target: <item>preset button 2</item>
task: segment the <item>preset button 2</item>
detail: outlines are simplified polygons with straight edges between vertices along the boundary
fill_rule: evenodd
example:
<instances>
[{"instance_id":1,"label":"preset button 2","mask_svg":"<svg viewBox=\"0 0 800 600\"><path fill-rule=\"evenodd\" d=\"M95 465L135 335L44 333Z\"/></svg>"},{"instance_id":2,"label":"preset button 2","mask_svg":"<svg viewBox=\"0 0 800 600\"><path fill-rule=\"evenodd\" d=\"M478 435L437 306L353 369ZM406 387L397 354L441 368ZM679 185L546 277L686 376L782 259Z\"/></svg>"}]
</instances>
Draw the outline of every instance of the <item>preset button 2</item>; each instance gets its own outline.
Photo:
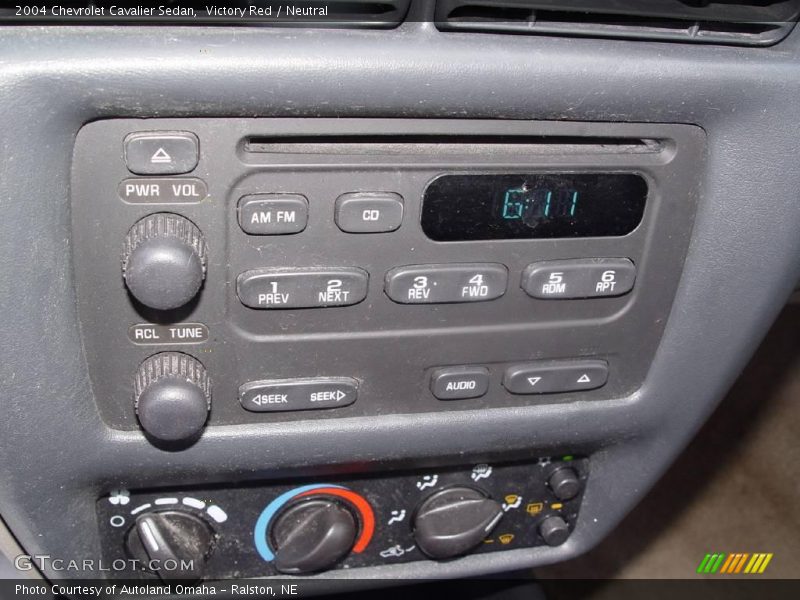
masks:
<instances>
[{"instance_id":1,"label":"preset button 2","mask_svg":"<svg viewBox=\"0 0 800 600\"><path fill-rule=\"evenodd\" d=\"M460 264L439 264L406 266L393 269L388 272L385 279L385 290L390 299L399 304L461 303L485 301L498 298L505 293L507 284L507 270L504 265L493 263L464 263Z\"/></svg>"},{"instance_id":2,"label":"preset button 2","mask_svg":"<svg viewBox=\"0 0 800 600\"><path fill-rule=\"evenodd\" d=\"M345 377L329 378L270 380L252 382L242 385L239 390L240 404L247 410L253 412L272 412L322 409L346 406L356 402L358 383L355 379Z\"/></svg>"},{"instance_id":3,"label":"preset button 2","mask_svg":"<svg viewBox=\"0 0 800 600\"><path fill-rule=\"evenodd\" d=\"M237 294L243 305L257 309L287 309L343 306L357 304L366 298L368 283L368 273L360 268L329 268L327 269L260 269L243 272L237 279Z\"/></svg>"}]
</instances>

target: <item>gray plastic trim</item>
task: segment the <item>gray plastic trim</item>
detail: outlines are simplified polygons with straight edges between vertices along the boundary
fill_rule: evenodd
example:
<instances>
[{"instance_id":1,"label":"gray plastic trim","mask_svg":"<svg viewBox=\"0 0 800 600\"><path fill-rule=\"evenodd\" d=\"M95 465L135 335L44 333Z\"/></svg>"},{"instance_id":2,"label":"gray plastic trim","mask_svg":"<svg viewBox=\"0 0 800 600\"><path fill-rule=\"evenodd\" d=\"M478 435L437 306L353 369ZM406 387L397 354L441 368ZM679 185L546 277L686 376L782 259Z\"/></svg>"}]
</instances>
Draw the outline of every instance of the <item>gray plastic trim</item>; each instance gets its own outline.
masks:
<instances>
[{"instance_id":1,"label":"gray plastic trim","mask_svg":"<svg viewBox=\"0 0 800 600\"><path fill-rule=\"evenodd\" d=\"M800 276L800 213L796 123L800 121L800 36L797 31L775 48L752 50L629 42L441 33L429 24L409 24L391 32L240 29L17 27L4 30L0 42L0 320L0 511L26 550L79 559L99 557L93 499L110 488L300 474L361 462L376 469L392 460L409 463L491 456L499 451L530 456L563 446L593 446L592 474L576 532L563 546L468 557L443 564L427 562L338 574L344 577L455 577L523 568L557 561L583 553L605 536L646 492L700 426L738 374ZM106 117L254 116L479 117L483 118L690 123L703 126L709 138L704 190L681 283L659 350L643 388L627 398L602 403L514 408L493 411L220 427L186 452L168 454L151 447L139 433L109 430L97 414L81 347L72 277L68 183L73 140L83 123Z\"/></svg>"}]
</instances>

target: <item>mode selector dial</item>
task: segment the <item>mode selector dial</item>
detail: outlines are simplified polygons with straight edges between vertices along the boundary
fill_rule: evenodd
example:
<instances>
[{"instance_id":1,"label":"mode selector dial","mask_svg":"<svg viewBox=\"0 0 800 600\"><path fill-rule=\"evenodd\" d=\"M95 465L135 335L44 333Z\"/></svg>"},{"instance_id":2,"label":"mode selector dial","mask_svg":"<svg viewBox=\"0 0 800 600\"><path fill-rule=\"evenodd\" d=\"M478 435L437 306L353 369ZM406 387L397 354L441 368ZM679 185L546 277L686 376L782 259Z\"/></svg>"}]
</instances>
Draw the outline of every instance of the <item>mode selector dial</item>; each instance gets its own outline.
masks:
<instances>
[{"instance_id":1,"label":"mode selector dial","mask_svg":"<svg viewBox=\"0 0 800 600\"><path fill-rule=\"evenodd\" d=\"M504 513L501 505L478 489L465 486L458 486L440 490L427 499L418 507L413 521L414 537L421 551L433 559L447 559L465 554L483 541L493 530L502 518Z\"/></svg>"},{"instance_id":2,"label":"mode selector dial","mask_svg":"<svg viewBox=\"0 0 800 600\"><path fill-rule=\"evenodd\" d=\"M125 238L122 259L122 273L127 288L136 299L147 307L160 310L175 309L186 304L196 296L205 279L207 263L207 251L203 235L194 223L179 215L168 213L157 213L148 216L135 223Z\"/></svg>"},{"instance_id":3,"label":"mode selector dial","mask_svg":"<svg viewBox=\"0 0 800 600\"><path fill-rule=\"evenodd\" d=\"M134 379L134 408L140 424L147 434L159 441L166 442L183 442L192 440L200 434L206 422L211 405L211 383L205 367L196 359L186 354L175 352L163 352L146 359L140 366Z\"/></svg>"}]
</instances>

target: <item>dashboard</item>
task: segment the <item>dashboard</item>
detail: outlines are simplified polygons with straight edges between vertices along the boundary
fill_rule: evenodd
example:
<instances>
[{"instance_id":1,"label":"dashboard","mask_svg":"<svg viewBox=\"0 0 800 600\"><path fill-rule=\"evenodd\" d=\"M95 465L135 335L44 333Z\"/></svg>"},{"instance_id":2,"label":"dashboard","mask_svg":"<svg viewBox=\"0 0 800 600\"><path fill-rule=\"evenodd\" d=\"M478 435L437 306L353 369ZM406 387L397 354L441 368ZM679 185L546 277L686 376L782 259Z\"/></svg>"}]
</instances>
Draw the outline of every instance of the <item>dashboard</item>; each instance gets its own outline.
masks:
<instances>
[{"instance_id":1,"label":"dashboard","mask_svg":"<svg viewBox=\"0 0 800 600\"><path fill-rule=\"evenodd\" d=\"M308 575L337 579L467 577L546 565L579 555L602 540L652 486L713 410L800 279L800 175L794 124L800 117L800 34L787 29L784 39L752 46L567 35L510 35L410 18L393 29L172 26L7 26L1 39L0 326L4 341L0 363L0 515L26 553L119 564L103 578L208 581ZM92 570L65 573L49 565L40 569L47 579L96 577Z\"/></svg>"}]
</instances>

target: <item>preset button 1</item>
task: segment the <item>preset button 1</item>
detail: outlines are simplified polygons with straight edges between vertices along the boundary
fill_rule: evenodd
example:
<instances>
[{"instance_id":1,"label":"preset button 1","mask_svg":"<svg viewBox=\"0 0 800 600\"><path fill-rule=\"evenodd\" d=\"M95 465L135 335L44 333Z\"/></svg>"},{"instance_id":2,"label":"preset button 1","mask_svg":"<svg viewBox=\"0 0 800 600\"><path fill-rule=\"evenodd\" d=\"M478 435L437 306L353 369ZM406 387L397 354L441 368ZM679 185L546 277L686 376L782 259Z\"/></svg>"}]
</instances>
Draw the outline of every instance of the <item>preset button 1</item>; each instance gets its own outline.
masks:
<instances>
[{"instance_id":1,"label":"preset button 1","mask_svg":"<svg viewBox=\"0 0 800 600\"><path fill-rule=\"evenodd\" d=\"M534 394L555 393L586 390L602 387L608 380L608 366L606 362L601 360L580 360L578 361L564 361L537 363L528 363L513 365L507 368L503 380L503 385L511 394Z\"/></svg>"},{"instance_id":2,"label":"preset button 1","mask_svg":"<svg viewBox=\"0 0 800 600\"><path fill-rule=\"evenodd\" d=\"M270 380L246 383L239 388L239 397L241 405L247 410L253 412L269 412L292 411L334 408L350 405L356 401L358 382L354 379L345 377L331 378Z\"/></svg>"},{"instance_id":3,"label":"preset button 1","mask_svg":"<svg viewBox=\"0 0 800 600\"><path fill-rule=\"evenodd\" d=\"M507 270L504 265L493 263L464 263L460 264L439 264L404 266L393 269L388 272L385 279L385 290L390 299L399 304L459 303L485 301L499 298L505 293L507 284Z\"/></svg>"},{"instance_id":4,"label":"preset button 1","mask_svg":"<svg viewBox=\"0 0 800 600\"><path fill-rule=\"evenodd\" d=\"M257 309L286 309L343 306L357 304L366 298L368 283L368 273L360 268L329 268L327 269L260 269L243 272L237 279L237 294L243 305Z\"/></svg>"}]
</instances>

